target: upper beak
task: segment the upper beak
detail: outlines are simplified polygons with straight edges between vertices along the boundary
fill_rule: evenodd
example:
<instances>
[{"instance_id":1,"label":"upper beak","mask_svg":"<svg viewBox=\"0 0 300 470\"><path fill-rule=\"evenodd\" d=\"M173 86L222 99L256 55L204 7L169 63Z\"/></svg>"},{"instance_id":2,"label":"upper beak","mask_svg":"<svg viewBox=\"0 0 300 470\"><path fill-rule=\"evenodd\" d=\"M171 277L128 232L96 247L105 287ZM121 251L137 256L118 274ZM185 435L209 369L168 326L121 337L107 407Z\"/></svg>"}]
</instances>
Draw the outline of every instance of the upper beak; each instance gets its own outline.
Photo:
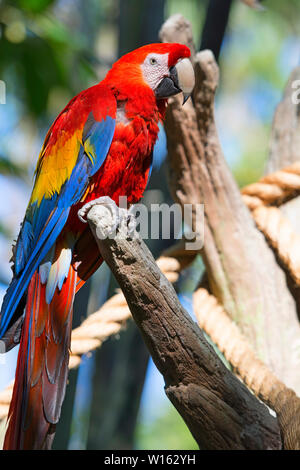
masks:
<instances>
[{"instance_id":1,"label":"upper beak","mask_svg":"<svg viewBox=\"0 0 300 470\"><path fill-rule=\"evenodd\" d=\"M169 71L169 76L164 78L160 83L156 89L155 92L157 98L167 98L182 92L184 97L183 104L187 101L193 90L195 83L195 77L193 67L189 59L185 58L177 62L176 66L171 67Z\"/></svg>"}]
</instances>

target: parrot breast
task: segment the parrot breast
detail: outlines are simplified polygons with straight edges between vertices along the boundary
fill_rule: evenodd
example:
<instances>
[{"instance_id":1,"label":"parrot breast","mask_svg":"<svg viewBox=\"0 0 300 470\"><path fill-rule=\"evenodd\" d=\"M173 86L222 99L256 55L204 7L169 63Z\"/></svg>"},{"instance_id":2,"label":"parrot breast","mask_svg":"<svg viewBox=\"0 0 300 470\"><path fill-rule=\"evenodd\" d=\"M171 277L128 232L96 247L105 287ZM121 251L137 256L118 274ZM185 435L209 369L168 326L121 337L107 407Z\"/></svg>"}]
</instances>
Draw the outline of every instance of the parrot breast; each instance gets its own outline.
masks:
<instances>
[{"instance_id":1,"label":"parrot breast","mask_svg":"<svg viewBox=\"0 0 300 470\"><path fill-rule=\"evenodd\" d=\"M141 199L147 185L150 170L152 162L152 152L159 131L158 122L160 118L160 114L157 109L152 115L150 119L146 119L138 115L128 117L126 110L126 103L122 102L118 106L116 120L116 128L110 148L106 158L100 169L92 178L85 194L80 202L71 208L68 224L74 230L81 231L83 223L79 221L77 214L78 210L86 203L97 198L104 196L108 196L118 204L120 197L126 196L128 205L136 203Z\"/></svg>"},{"instance_id":2,"label":"parrot breast","mask_svg":"<svg viewBox=\"0 0 300 470\"><path fill-rule=\"evenodd\" d=\"M99 197L108 195L118 204L119 196L127 196L129 204L138 202L142 197L148 181L148 175L152 160L152 151L158 132L158 125L147 125L143 119L136 117L128 123L121 122L117 124L113 140L108 154L104 163L98 172L94 177L91 186L92 191L88 194L85 202Z\"/></svg>"}]
</instances>

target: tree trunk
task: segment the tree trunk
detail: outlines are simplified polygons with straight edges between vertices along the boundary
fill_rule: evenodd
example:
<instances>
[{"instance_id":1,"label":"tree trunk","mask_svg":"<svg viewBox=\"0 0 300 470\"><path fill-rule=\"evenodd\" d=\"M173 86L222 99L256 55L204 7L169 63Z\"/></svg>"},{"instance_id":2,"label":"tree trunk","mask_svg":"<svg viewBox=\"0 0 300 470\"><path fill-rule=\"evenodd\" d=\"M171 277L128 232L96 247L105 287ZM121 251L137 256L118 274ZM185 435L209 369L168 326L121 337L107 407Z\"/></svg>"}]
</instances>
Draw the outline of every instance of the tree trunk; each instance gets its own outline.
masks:
<instances>
[{"instance_id":1,"label":"tree trunk","mask_svg":"<svg viewBox=\"0 0 300 470\"><path fill-rule=\"evenodd\" d=\"M300 341L300 330L294 300L286 284L286 279L264 237L256 227L249 211L245 206L236 183L225 161L218 139L214 118L214 96L218 83L218 69L211 51L203 51L197 54L195 61L196 85L193 97L194 105L190 104L182 108L180 99L175 97L169 105L167 113L166 124L168 139L170 182L174 199L182 205L189 203L196 204L205 203L205 240L202 253L207 272L210 290L218 299L229 315L239 326L244 334L250 341L255 351L284 383L300 393L300 374L295 374L295 368L298 363L298 357L293 353ZM160 34L164 38L164 26Z\"/></svg>"}]
</instances>

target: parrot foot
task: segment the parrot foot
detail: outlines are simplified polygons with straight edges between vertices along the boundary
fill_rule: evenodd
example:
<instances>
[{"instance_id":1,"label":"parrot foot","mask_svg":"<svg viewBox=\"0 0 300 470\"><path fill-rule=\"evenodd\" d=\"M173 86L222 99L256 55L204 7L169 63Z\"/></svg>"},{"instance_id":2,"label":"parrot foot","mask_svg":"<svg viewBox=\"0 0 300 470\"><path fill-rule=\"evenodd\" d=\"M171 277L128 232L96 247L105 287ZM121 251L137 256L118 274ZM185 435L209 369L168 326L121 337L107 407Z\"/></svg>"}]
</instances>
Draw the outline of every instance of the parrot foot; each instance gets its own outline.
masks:
<instances>
[{"instance_id":1,"label":"parrot foot","mask_svg":"<svg viewBox=\"0 0 300 470\"><path fill-rule=\"evenodd\" d=\"M109 237L113 238L122 227L122 233L126 233L126 236L133 237L136 226L136 220L131 207L129 210L117 206L115 202L108 196L103 196L87 203L78 212L78 217L83 223L87 223L87 216L91 209L96 206L101 206L102 210L98 213L97 234L100 239Z\"/></svg>"},{"instance_id":2,"label":"parrot foot","mask_svg":"<svg viewBox=\"0 0 300 470\"><path fill-rule=\"evenodd\" d=\"M78 212L78 216L82 223L87 223L87 218L86 218L88 213L93 206L100 205L105 207L109 209L117 219L118 215L118 207L114 201L108 196L103 196L89 202L84 205Z\"/></svg>"}]
</instances>

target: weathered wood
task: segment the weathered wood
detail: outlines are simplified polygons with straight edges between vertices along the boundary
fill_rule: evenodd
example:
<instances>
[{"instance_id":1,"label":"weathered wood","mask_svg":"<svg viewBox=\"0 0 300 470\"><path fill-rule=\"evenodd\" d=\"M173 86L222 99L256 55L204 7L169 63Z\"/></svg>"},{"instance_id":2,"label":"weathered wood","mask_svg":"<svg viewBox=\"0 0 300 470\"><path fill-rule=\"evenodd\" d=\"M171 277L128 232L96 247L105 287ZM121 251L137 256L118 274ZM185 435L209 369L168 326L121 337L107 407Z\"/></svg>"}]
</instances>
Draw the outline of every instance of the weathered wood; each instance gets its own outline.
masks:
<instances>
[{"instance_id":1,"label":"weathered wood","mask_svg":"<svg viewBox=\"0 0 300 470\"><path fill-rule=\"evenodd\" d=\"M300 104L295 103L292 98L295 91L293 87L293 83L300 80L300 67L296 67L292 72L286 85L281 102L278 105L274 114L271 133L269 149L269 155L265 171L266 174L271 173L300 161ZM300 198L299 196L282 205L278 208L291 224L293 229L296 233L300 234L300 219L299 215L300 209ZM287 278L287 284L294 298L295 307L300 319L300 288L296 286L294 281L287 270L285 270ZM294 361L288 363L287 366L295 376L299 376L299 365ZM284 316L279 327L284 330L289 327L287 320ZM296 357L299 357L299 348L295 348ZM294 426L294 430L298 429Z\"/></svg>"},{"instance_id":2,"label":"weathered wood","mask_svg":"<svg viewBox=\"0 0 300 470\"><path fill-rule=\"evenodd\" d=\"M292 86L293 82L300 79L300 67L296 67L291 74L284 91L282 100L277 107L273 119L269 150L269 156L266 168L266 174L275 172L300 160L300 156L299 152L300 148L300 104L293 103L292 96L296 90Z\"/></svg>"},{"instance_id":3,"label":"weathered wood","mask_svg":"<svg viewBox=\"0 0 300 470\"><path fill-rule=\"evenodd\" d=\"M273 119L269 150L269 156L266 167L266 174L277 171L294 163L300 161L300 105L293 102L292 97L296 90L292 86L293 82L300 79L300 67L296 67L291 74L284 91L282 100L277 107ZM300 219L299 215L300 205L300 196L281 206L280 209L283 213L290 221L297 232L300 233Z\"/></svg>"},{"instance_id":4,"label":"weathered wood","mask_svg":"<svg viewBox=\"0 0 300 470\"><path fill-rule=\"evenodd\" d=\"M239 189L225 161L219 142L214 119L214 96L218 83L218 68L211 51L202 51L195 56L196 85L192 102L182 107L180 99L174 97L169 103L165 127L168 138L169 169L170 173L169 181L173 197L183 206L188 203L205 203L205 239L202 253L206 268L210 290L224 306L230 317L236 321L256 352L282 381L300 393L300 374L295 374L295 364L299 364L299 358L295 351L300 339L300 330L293 298L286 286L286 279L265 239L255 226L250 213L242 201ZM285 331L280 327L284 317ZM162 28L161 37L165 37Z\"/></svg>"},{"instance_id":5,"label":"weathered wood","mask_svg":"<svg viewBox=\"0 0 300 470\"><path fill-rule=\"evenodd\" d=\"M199 328L182 307L172 286L160 271L146 245L137 237L132 240L127 240L121 225L118 236L114 239L103 239L102 228L112 226L111 214L108 210L103 211L103 206L96 205L89 211L87 218L98 244L100 253L111 269L125 296L134 319L140 329L153 360L164 377L166 394L182 416L199 445L203 449L279 449L281 445L277 422L268 411L224 365L207 342Z\"/></svg>"}]
</instances>

